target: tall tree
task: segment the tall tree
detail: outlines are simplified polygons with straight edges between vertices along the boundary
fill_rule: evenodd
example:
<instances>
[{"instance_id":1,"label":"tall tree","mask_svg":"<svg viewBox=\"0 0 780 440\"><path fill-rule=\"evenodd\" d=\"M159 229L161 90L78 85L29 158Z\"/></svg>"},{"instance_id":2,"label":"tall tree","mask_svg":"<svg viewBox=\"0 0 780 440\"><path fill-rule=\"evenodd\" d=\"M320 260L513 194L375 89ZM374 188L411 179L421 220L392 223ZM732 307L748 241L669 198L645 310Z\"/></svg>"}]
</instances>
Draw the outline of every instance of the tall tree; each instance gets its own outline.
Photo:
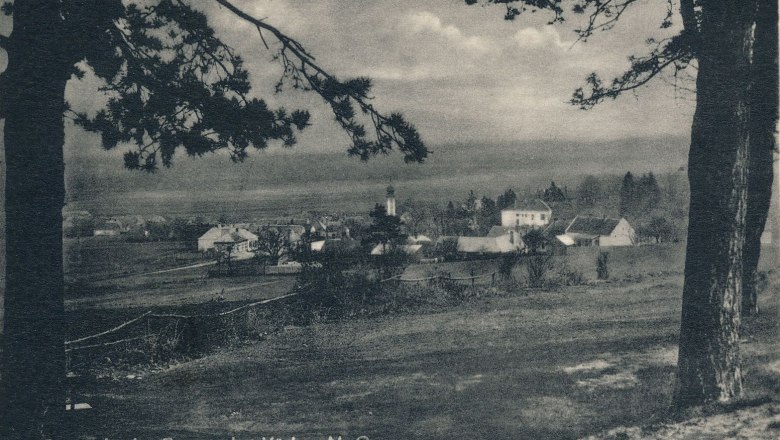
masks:
<instances>
[{"instance_id":1,"label":"tall tree","mask_svg":"<svg viewBox=\"0 0 780 440\"><path fill-rule=\"evenodd\" d=\"M638 205L643 212L649 212L656 208L660 202L661 198L661 192L657 180L651 171L647 174L643 174L639 181L637 189L639 201Z\"/></svg>"},{"instance_id":2,"label":"tall tree","mask_svg":"<svg viewBox=\"0 0 780 440\"><path fill-rule=\"evenodd\" d=\"M263 100L249 97L250 81L241 57L216 37L204 14L182 0L123 1L119 0L17 0L2 9L13 18L13 33L0 37L0 45L8 54L7 68L0 77L0 118L5 119L4 137L7 172L5 198L7 256L0 413L0 437L7 439L60 438L65 396L62 241L62 209L64 202L64 116L66 112L81 127L101 134L104 148L130 144L137 145L125 153L125 166L148 171L171 165L175 150L182 148L190 155L198 156L218 150L228 150L234 162L244 159L250 146L260 150L273 140L289 146L295 143L295 132L309 125L308 112L269 108ZM276 91L290 87L314 92L323 98L352 142L347 152L363 160L398 148L407 162L423 161L428 153L415 128L399 114L383 115L370 102L371 81L365 77L341 81L320 67L302 45L264 21L249 16L226 0L215 0L230 12L256 27L264 43L275 44L276 58L284 67ZM107 96L107 106L93 115L70 108L64 99L66 82L83 78L86 69L104 82L100 90ZM372 127L367 131L361 113Z\"/></svg>"},{"instance_id":3,"label":"tall tree","mask_svg":"<svg viewBox=\"0 0 780 440\"><path fill-rule=\"evenodd\" d=\"M267 258L269 263L273 265L278 263L280 258L289 252L291 246L290 237L290 231L275 227L267 226L259 230L257 244L253 250L258 258Z\"/></svg>"},{"instance_id":4,"label":"tall tree","mask_svg":"<svg viewBox=\"0 0 780 440\"><path fill-rule=\"evenodd\" d=\"M630 171L624 175L620 192L620 196L619 215L622 217L630 216L634 214L636 210L636 200L637 196L636 191L636 184Z\"/></svg>"},{"instance_id":5,"label":"tall tree","mask_svg":"<svg viewBox=\"0 0 780 440\"><path fill-rule=\"evenodd\" d=\"M496 201L497 209L500 211L504 209L515 207L514 206L517 199L516 193L511 189L506 189L504 193L498 196Z\"/></svg>"},{"instance_id":6,"label":"tall tree","mask_svg":"<svg viewBox=\"0 0 780 440\"><path fill-rule=\"evenodd\" d=\"M750 98L776 103L777 93L765 97L750 95L749 86L754 78L750 57L757 7L767 0L701 2L694 0L680 0L678 10L683 29L676 36L658 41L650 38L651 49L649 55L632 57L630 70L606 84L594 73L587 78L587 86L575 91L572 103L586 109L644 85L667 70L679 74L692 63L696 63L696 110L692 127L688 172L691 191L677 378L674 396L674 406L681 408L713 401L730 401L742 395L741 361L738 342L741 313L746 209L753 209L747 202L747 171L749 162L748 121L752 105ZM586 27L579 31L581 40L586 40L596 31L610 29L636 1L572 0L569 4L575 13L589 14ZM513 19L527 10L543 9L553 12L552 22L564 22L564 0L541 2L533 0L484 0L484 2L502 4L506 9L505 19ZM668 12L660 27L670 28L677 16L674 2L668 2ZM772 188L764 181L756 190L769 193ZM776 121L774 115L761 129L768 130ZM465 0L470 5L480 0Z\"/></svg>"},{"instance_id":7,"label":"tall tree","mask_svg":"<svg viewBox=\"0 0 780 440\"><path fill-rule=\"evenodd\" d=\"M381 244L387 246L397 245L401 243L405 237L402 233L400 219L396 216L388 215L385 207L380 204L376 204L369 215L373 223L368 227L367 233L366 242L371 245Z\"/></svg>"},{"instance_id":8,"label":"tall tree","mask_svg":"<svg viewBox=\"0 0 780 440\"><path fill-rule=\"evenodd\" d=\"M601 183L597 177L592 175L589 175L584 177L577 189L577 204L580 209L589 209L595 207L603 197Z\"/></svg>"},{"instance_id":9,"label":"tall tree","mask_svg":"<svg viewBox=\"0 0 780 440\"><path fill-rule=\"evenodd\" d=\"M758 10L756 14L755 34L753 48L753 62L751 74L750 117L750 161L748 177L748 194L746 214L746 237L743 252L743 272L742 312L746 315L755 314L759 311L758 294L756 285L758 265L761 249L761 238L769 214L773 173L773 152L777 149L775 134L778 118L778 83L780 79L778 75L778 1L761 0L758 4Z\"/></svg>"},{"instance_id":10,"label":"tall tree","mask_svg":"<svg viewBox=\"0 0 780 440\"><path fill-rule=\"evenodd\" d=\"M483 196L481 200L480 207L478 214L478 222L480 235L486 234L492 226L500 224L500 212L497 208L496 202L489 197Z\"/></svg>"},{"instance_id":11,"label":"tall tree","mask_svg":"<svg viewBox=\"0 0 780 440\"><path fill-rule=\"evenodd\" d=\"M550 186L543 191L542 200L546 202L561 202L566 201L566 197L563 190L556 185L554 181L551 181Z\"/></svg>"}]
</instances>

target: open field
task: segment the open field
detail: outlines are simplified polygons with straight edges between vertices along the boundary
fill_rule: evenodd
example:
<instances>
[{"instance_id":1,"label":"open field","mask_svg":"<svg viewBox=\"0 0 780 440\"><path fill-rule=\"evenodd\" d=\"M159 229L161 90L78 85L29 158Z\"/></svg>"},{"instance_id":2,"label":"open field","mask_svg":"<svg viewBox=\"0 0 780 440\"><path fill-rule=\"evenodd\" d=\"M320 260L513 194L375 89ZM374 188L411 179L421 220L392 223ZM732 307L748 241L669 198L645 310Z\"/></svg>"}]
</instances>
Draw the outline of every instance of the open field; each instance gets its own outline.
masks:
<instances>
[{"instance_id":1,"label":"open field","mask_svg":"<svg viewBox=\"0 0 780 440\"><path fill-rule=\"evenodd\" d=\"M643 424L663 414L669 401L675 362L682 276L664 275L638 282L611 282L595 286L566 288L558 292L535 291L482 298L436 313L422 313L292 327L242 348L222 352L138 379L100 382L86 400L96 408L74 414L84 433L108 438L251 439L273 436L279 438L318 439L339 434L351 439L363 434L373 438L452 438L465 436L505 439L572 439L617 426ZM764 313L746 324L744 347L748 394L753 397L777 397L780 390L780 348L777 344L778 291L776 277L771 292L763 297Z\"/></svg>"},{"instance_id":2,"label":"open field","mask_svg":"<svg viewBox=\"0 0 780 440\"><path fill-rule=\"evenodd\" d=\"M188 248L183 242L154 242L132 243L120 237L85 237L64 239L63 248L66 280L94 281L115 278L130 275L206 262L201 254Z\"/></svg>"}]
</instances>

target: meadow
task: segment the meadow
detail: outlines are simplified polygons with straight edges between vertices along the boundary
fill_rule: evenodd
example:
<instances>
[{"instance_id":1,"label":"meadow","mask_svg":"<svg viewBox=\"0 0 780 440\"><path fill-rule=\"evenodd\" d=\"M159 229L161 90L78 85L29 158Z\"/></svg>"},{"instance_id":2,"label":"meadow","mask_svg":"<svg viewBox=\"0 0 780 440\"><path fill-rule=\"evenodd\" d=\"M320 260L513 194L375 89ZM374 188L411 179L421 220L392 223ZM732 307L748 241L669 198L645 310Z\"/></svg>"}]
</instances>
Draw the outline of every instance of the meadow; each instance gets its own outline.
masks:
<instances>
[{"instance_id":1,"label":"meadow","mask_svg":"<svg viewBox=\"0 0 780 440\"><path fill-rule=\"evenodd\" d=\"M308 439L342 438L409 438L574 439L619 426L644 425L664 420L672 390L679 316L682 275L671 266L647 268L643 279L619 280L561 288L555 291L522 288L475 297L454 306L366 318L314 322L305 326L287 325L255 342L246 342L167 369L101 380L83 396L94 408L72 414L82 433L108 438L258 439L264 437ZM778 278L773 271L769 290L761 298L764 309L758 317L747 320L742 334L748 397L760 403L773 399L780 393L780 348L776 343L778 335ZM762 428L762 433L770 437L777 432Z\"/></svg>"}]
</instances>

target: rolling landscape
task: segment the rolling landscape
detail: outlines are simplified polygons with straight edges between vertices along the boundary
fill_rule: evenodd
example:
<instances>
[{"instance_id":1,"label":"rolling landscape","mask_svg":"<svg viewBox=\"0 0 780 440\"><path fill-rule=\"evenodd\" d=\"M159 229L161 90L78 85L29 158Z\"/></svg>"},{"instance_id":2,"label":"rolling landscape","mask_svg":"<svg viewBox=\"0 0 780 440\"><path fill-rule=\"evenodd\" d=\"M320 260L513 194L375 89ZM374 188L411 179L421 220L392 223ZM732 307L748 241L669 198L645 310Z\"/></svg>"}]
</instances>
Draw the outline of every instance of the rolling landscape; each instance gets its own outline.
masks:
<instances>
[{"instance_id":1,"label":"rolling landscape","mask_svg":"<svg viewBox=\"0 0 780 440\"><path fill-rule=\"evenodd\" d=\"M219 155L197 159L179 158L174 167L149 174L122 169L121 157L100 153L96 146L88 157L74 157L66 166L69 195L66 210L87 210L97 215L141 214L178 215L213 215L228 214L251 218L255 216L293 214L309 211L364 213L384 197L384 188L392 181L398 187L400 200L406 199L443 204L466 196L470 190L493 197L511 187L529 193L548 186L550 180L574 188L584 175L623 174L627 171L663 173L676 172L687 163L687 138L652 138L594 142L564 142L546 141L499 144L450 144L432 147L433 152L424 165L406 165L395 155L374 158L365 163L349 157L342 151L313 152L302 146L291 149L254 152L243 164L234 164L226 157ZM620 169L615 171L615 163L620 163Z\"/></svg>"}]
</instances>

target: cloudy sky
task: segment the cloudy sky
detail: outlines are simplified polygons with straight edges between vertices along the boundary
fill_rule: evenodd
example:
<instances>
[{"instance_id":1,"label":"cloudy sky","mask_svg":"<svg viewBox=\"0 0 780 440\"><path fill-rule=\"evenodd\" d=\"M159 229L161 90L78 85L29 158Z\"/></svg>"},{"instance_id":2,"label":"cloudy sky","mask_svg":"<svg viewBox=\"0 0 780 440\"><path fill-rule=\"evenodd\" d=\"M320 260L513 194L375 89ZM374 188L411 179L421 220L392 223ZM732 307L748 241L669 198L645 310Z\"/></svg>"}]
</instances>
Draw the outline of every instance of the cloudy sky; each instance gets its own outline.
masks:
<instances>
[{"instance_id":1,"label":"cloudy sky","mask_svg":"<svg viewBox=\"0 0 780 440\"><path fill-rule=\"evenodd\" d=\"M540 140L581 140L587 142L638 137L687 136L694 107L690 96L678 91L663 79L618 100L606 102L591 111L582 111L566 103L572 92L593 70L608 79L626 69L629 55L646 53L645 39L664 36L657 27L665 13L666 0L647 1L629 10L614 29L594 36L586 43L575 44L577 21L549 26L547 13L525 14L512 22L504 21L502 7L466 6L464 0L234 0L236 5L257 18L261 17L305 45L323 67L342 78L367 75L374 80L375 103L383 112L400 111L418 127L425 141L433 147L456 142L496 142ZM205 11L218 35L246 58L256 93L274 104L293 108L306 107L312 112L314 125L299 137L301 149L344 150L349 140L334 124L328 109L317 95L291 92L274 96L271 89L281 72L279 64L271 61L273 51L264 48L256 29L214 2L196 1L197 6ZM70 82L66 97L77 108L94 108L97 99L94 82ZM99 154L98 139L69 126L69 154Z\"/></svg>"},{"instance_id":2,"label":"cloudy sky","mask_svg":"<svg viewBox=\"0 0 780 440\"><path fill-rule=\"evenodd\" d=\"M313 1L302 0L235 1L242 9L279 27L309 48L321 64L341 77L365 75L374 79L377 106L387 110L402 110L417 126L430 144L464 141L496 140L573 139L594 140L661 135L684 135L689 131L693 107L689 96L680 96L668 82L661 81L624 98L606 103L591 111L582 111L565 103L589 73L595 71L609 78L627 68L629 55L646 53L645 40L651 36L663 36L657 28L665 12L666 1L652 1L627 13L615 29L597 35L586 43L575 43L577 22L548 26L549 16L543 13L528 14L510 22L503 20L503 7L466 6L464 0L400 0L386 1L340 0ZM270 55L263 47L254 28L235 19L228 11L212 3L206 10L224 39L243 53L250 64L258 93L265 94L279 73L278 66L268 62ZM313 110L317 125L302 140L325 140L342 145L346 139L331 126L328 112L313 95L305 104Z\"/></svg>"}]
</instances>

